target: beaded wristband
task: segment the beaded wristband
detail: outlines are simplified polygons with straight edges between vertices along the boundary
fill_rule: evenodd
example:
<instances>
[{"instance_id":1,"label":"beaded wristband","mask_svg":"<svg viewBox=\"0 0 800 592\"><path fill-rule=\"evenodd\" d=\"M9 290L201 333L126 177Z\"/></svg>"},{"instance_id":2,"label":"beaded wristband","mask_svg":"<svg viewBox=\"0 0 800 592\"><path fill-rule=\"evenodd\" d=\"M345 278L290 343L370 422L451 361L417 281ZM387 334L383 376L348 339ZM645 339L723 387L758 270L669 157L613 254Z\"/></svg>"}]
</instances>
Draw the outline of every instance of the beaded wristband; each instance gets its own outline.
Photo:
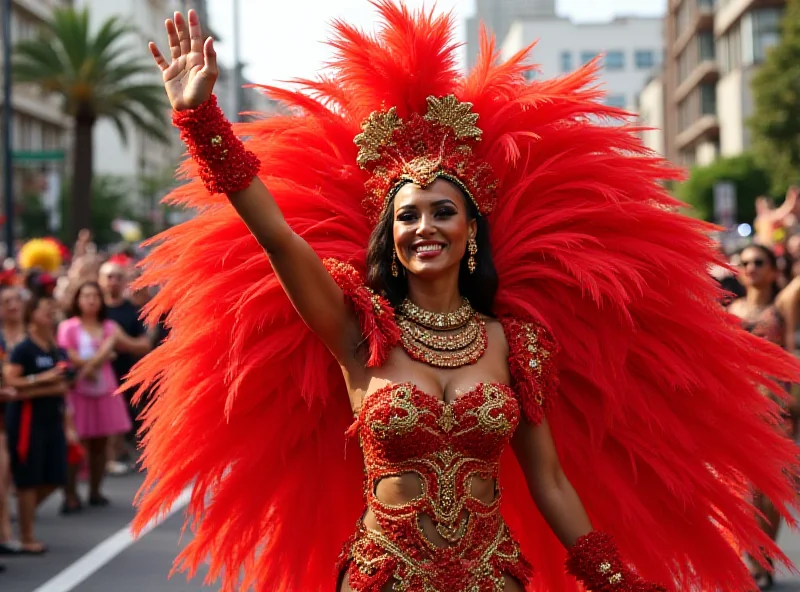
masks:
<instances>
[{"instance_id":1,"label":"beaded wristband","mask_svg":"<svg viewBox=\"0 0 800 592\"><path fill-rule=\"evenodd\" d=\"M612 538L609 534L597 531L593 531L577 540L576 544L569 550L566 565L567 572L571 574L581 581L587 589L596 592L667 592L664 587L646 582L628 568L623 563L620 552Z\"/></svg>"},{"instance_id":2,"label":"beaded wristband","mask_svg":"<svg viewBox=\"0 0 800 592\"><path fill-rule=\"evenodd\" d=\"M244 145L235 135L231 125L218 106L216 97L212 94L211 98L196 108L173 113L173 123L180 131L181 138L187 146L189 153L199 166L199 174L207 190L214 195L220 193L229 194L244 190L250 185L260 169L260 161L254 153L246 149Z\"/></svg>"}]
</instances>

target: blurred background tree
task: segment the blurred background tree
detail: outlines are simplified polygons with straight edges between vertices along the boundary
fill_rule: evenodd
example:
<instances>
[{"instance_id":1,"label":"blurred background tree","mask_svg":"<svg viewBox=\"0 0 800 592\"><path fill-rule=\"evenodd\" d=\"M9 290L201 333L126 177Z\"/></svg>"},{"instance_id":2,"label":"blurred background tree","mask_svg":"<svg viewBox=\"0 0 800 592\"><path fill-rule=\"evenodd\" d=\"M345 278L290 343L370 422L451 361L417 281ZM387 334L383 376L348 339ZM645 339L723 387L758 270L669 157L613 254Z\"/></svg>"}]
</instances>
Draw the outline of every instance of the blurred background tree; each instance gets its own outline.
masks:
<instances>
[{"instance_id":1,"label":"blurred background tree","mask_svg":"<svg viewBox=\"0 0 800 592\"><path fill-rule=\"evenodd\" d=\"M781 41L768 51L764 64L758 70L752 82L754 101L754 113L749 122L753 137L753 151L757 162L768 172L771 182L771 193L781 195L792 185L800 185L800 0L789 0L786 4L786 11L781 23Z\"/></svg>"},{"instance_id":2,"label":"blurred background tree","mask_svg":"<svg viewBox=\"0 0 800 592\"><path fill-rule=\"evenodd\" d=\"M769 194L771 182L769 174L757 163L753 154L746 153L733 157L719 159L708 166L692 168L688 180L678 185L675 191L676 197L693 208L692 215L705 220L712 221L714 210L714 186L719 182L732 182L736 188L737 202L737 222L752 223L755 216L755 199L760 196Z\"/></svg>"},{"instance_id":3,"label":"blurred background tree","mask_svg":"<svg viewBox=\"0 0 800 592\"><path fill-rule=\"evenodd\" d=\"M15 48L13 71L16 81L38 84L45 92L61 95L65 112L73 119L75 141L71 193L74 197L69 215L62 218L68 223L70 239L74 239L80 229L89 228L96 211L91 204L93 194L93 127L100 118L107 118L113 121L123 141L127 141L127 123L141 129L160 141L168 141L166 119L168 108L163 85L144 82L152 78L153 64L141 60L142 53L124 44L127 37L138 42L134 29L117 17L108 18L97 29L90 27L89 11L70 8L54 8L52 18L37 38L20 42ZM104 230L92 227L96 234Z\"/></svg>"}]
</instances>

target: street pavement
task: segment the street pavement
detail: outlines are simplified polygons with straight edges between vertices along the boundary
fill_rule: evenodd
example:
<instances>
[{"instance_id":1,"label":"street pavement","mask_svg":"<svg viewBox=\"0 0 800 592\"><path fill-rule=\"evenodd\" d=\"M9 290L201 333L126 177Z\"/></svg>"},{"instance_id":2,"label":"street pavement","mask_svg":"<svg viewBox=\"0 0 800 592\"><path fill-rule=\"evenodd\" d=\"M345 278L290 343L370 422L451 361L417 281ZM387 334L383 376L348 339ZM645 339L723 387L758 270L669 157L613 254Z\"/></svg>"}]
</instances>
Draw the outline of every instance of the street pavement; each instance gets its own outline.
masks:
<instances>
[{"instance_id":1,"label":"street pavement","mask_svg":"<svg viewBox=\"0 0 800 592\"><path fill-rule=\"evenodd\" d=\"M112 502L111 508L89 509L78 515L63 517L58 514L59 500L57 494L41 508L37 523L37 536L49 545L49 554L37 557L0 557L7 569L0 577L0 592L175 592L194 592L220 589L212 585L203 586L204 570L189 583L183 573L168 577L173 559L181 547L182 511L176 513L135 542L130 539L127 528L133 517L132 500L142 480L141 475L135 474L129 476L109 478L105 489ZM780 545L795 563L800 565L800 534L783 529ZM800 592L800 579L779 574L774 591L779 592ZM190 536L186 533L183 543Z\"/></svg>"}]
</instances>

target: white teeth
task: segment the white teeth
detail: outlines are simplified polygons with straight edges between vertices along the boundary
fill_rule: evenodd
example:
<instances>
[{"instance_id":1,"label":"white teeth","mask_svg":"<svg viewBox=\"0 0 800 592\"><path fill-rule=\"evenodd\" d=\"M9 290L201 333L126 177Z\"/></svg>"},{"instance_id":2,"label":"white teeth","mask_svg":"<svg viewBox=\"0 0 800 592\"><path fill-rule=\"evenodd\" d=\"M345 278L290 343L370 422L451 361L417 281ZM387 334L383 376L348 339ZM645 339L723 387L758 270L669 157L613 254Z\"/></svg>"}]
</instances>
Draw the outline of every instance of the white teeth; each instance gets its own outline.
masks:
<instances>
[{"instance_id":1,"label":"white teeth","mask_svg":"<svg viewBox=\"0 0 800 592\"><path fill-rule=\"evenodd\" d=\"M416 252L426 252L439 251L443 249L442 245L438 244L429 244L427 245L422 245L415 248Z\"/></svg>"}]
</instances>

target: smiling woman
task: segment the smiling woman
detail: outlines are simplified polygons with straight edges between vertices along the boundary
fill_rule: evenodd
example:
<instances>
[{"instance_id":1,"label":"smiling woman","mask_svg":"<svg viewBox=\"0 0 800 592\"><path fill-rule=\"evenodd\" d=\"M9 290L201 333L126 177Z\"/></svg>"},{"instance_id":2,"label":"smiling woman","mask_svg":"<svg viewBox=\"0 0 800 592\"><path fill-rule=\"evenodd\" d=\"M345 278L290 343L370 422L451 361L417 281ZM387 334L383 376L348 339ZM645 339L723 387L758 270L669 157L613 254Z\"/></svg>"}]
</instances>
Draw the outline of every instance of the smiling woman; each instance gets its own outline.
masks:
<instances>
[{"instance_id":1,"label":"smiling woman","mask_svg":"<svg viewBox=\"0 0 800 592\"><path fill-rule=\"evenodd\" d=\"M493 315L492 307L498 284L497 275L491 253L488 224L485 218L478 215L477 207L455 184L442 178L438 178L425 189L414 183L405 183L384 210L370 237L367 251L368 285L384 294L393 306L399 305L408 295L409 285L419 274L424 275L427 269L435 275L442 271L455 278L461 295L468 298L474 309L486 315Z\"/></svg>"},{"instance_id":2,"label":"smiling woman","mask_svg":"<svg viewBox=\"0 0 800 592\"><path fill-rule=\"evenodd\" d=\"M139 499L139 529L167 508L188 484L194 487L188 518L195 534L180 557L190 573L205 561L225 590L330 590L340 591L517 592L528 590L635 592L699 589L748 590L753 582L719 525L749 552L762 552L763 535L747 501L726 485L747 478L788 514L795 503L796 448L763 419L776 411L757 386L779 390L768 377L800 379L798 364L789 356L730 324L707 268L716 255L701 222L682 216L661 182L680 175L645 149L631 128L593 124L606 113L591 65L556 81L527 81L530 60L524 52L501 64L492 41L483 39L476 69L464 78L457 72L452 18L376 0L381 22L374 36L337 20L332 46L337 54L324 78L300 81L296 90L266 89L292 113L248 123L234 132L213 98L217 56L194 11L166 21L170 60L150 44L189 154L188 181L172 198L200 210L196 218L164 234L147 259L140 285L162 285L151 309L153 323L165 314L173 336L134 369L130 381L155 394L144 418L146 484ZM698 365L697 343L707 345Z\"/></svg>"}]
</instances>

